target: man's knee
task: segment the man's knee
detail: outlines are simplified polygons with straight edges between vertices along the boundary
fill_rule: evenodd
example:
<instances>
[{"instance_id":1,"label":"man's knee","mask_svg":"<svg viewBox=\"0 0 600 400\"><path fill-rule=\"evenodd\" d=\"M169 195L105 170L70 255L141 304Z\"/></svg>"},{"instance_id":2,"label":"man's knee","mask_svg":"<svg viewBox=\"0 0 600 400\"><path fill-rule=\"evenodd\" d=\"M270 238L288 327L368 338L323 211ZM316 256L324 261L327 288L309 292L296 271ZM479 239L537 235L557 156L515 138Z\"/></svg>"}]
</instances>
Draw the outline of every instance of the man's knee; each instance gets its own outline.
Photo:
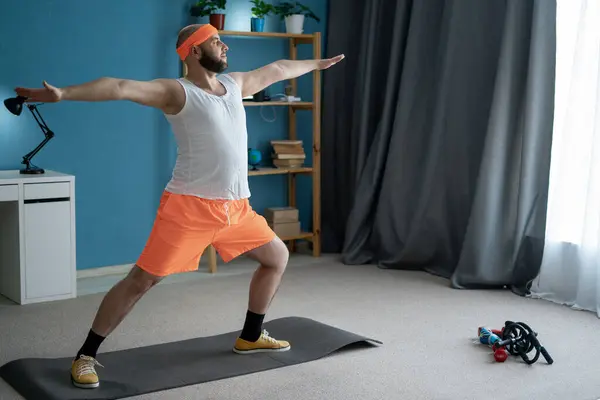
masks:
<instances>
[{"instance_id":1,"label":"man's knee","mask_svg":"<svg viewBox=\"0 0 600 400\"><path fill-rule=\"evenodd\" d=\"M141 294L145 293L162 280L162 277L160 277L150 274L139 267L136 264L131 270L127 277L125 278L131 291Z\"/></svg>"},{"instance_id":2,"label":"man's knee","mask_svg":"<svg viewBox=\"0 0 600 400\"><path fill-rule=\"evenodd\" d=\"M286 269L289 259L289 251L287 245L278 238L273 241L274 248L272 260L270 267L274 268L282 272Z\"/></svg>"},{"instance_id":3,"label":"man's knee","mask_svg":"<svg viewBox=\"0 0 600 400\"><path fill-rule=\"evenodd\" d=\"M286 245L277 237L270 242L254 250L250 251L247 255L265 267L276 269L282 273L286 269L289 258L289 251Z\"/></svg>"}]
</instances>

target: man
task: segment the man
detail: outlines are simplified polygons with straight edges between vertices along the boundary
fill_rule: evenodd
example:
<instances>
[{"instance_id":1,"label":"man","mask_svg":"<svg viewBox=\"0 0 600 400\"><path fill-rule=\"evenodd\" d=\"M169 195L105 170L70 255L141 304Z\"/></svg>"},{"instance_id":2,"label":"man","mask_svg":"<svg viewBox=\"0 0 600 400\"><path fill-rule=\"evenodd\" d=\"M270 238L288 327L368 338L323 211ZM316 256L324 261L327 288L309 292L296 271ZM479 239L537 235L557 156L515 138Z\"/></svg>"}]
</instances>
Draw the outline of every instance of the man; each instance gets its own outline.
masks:
<instances>
[{"instance_id":1,"label":"man","mask_svg":"<svg viewBox=\"0 0 600 400\"><path fill-rule=\"evenodd\" d=\"M44 89L15 88L17 94L35 102L127 100L162 110L170 123L178 145L179 151L172 177L163 193L152 230L144 250L126 278L115 285L103 299L87 337L72 363L71 378L73 384L82 388L99 387L99 379L95 369L97 352L102 342L121 322L145 293L167 275L197 269L200 256L208 245L212 244L226 263L242 254L260 263L251 280L245 323L232 349L239 355L265 351L285 351L291 349L288 342L272 338L262 328L264 316L278 288L288 261L287 247L272 231L263 217L252 210L248 200L250 196L247 177L247 136L244 105L242 98L253 94L276 82L297 77L317 69L326 69L343 59L343 54L332 59L299 61L281 60L249 72L218 75L227 68L227 47L221 40L216 29L210 25L190 25L180 31L176 49L188 72L185 79L158 79L146 82L106 77L82 84L59 88L44 82Z\"/></svg>"}]
</instances>

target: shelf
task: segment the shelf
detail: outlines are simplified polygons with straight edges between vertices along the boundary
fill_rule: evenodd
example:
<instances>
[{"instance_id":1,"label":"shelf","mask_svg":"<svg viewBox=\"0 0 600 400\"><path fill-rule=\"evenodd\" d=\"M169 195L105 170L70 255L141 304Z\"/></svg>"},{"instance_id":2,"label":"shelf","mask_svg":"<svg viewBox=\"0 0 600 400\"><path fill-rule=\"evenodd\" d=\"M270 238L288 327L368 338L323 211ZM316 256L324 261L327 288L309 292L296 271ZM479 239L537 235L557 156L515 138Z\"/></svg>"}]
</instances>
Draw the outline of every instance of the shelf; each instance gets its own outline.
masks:
<instances>
[{"instance_id":1,"label":"shelf","mask_svg":"<svg viewBox=\"0 0 600 400\"><path fill-rule=\"evenodd\" d=\"M295 240L302 239L312 240L313 234L312 232L302 232L298 235L290 236L284 236L279 238L283 241Z\"/></svg>"},{"instance_id":2,"label":"shelf","mask_svg":"<svg viewBox=\"0 0 600 400\"><path fill-rule=\"evenodd\" d=\"M257 170L249 170L248 173L249 176L254 176L275 175L296 173L312 173L313 169L310 167L288 168L265 167L259 166Z\"/></svg>"},{"instance_id":3,"label":"shelf","mask_svg":"<svg viewBox=\"0 0 600 400\"><path fill-rule=\"evenodd\" d=\"M293 39L299 43L305 43L309 44L313 42L314 38L314 34L291 34L279 32L260 32L242 31L238 31L220 30L218 35L222 36L247 37L266 38Z\"/></svg>"},{"instance_id":4,"label":"shelf","mask_svg":"<svg viewBox=\"0 0 600 400\"><path fill-rule=\"evenodd\" d=\"M253 101L244 101L243 104L250 107L253 106L289 106L296 109L312 109L314 103L310 102L298 102L276 101L255 102Z\"/></svg>"}]
</instances>

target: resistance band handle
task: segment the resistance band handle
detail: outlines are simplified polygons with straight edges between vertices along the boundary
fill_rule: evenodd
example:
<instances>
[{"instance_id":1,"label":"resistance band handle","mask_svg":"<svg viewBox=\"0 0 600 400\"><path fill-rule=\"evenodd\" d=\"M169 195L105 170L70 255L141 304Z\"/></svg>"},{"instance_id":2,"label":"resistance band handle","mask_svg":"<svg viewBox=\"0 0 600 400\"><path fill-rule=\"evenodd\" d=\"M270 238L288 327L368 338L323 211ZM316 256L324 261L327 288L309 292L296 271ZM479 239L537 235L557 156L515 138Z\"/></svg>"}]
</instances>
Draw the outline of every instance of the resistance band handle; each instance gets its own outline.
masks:
<instances>
[{"instance_id":1,"label":"resistance band handle","mask_svg":"<svg viewBox=\"0 0 600 400\"><path fill-rule=\"evenodd\" d=\"M535 335L531 334L529 338L533 344L536 349L540 352L547 362L548 364L552 364L553 360L546 349L541 344Z\"/></svg>"},{"instance_id":2,"label":"resistance band handle","mask_svg":"<svg viewBox=\"0 0 600 400\"><path fill-rule=\"evenodd\" d=\"M549 364L553 364L553 360L546 349L542 346L540 346L540 351L547 362Z\"/></svg>"}]
</instances>

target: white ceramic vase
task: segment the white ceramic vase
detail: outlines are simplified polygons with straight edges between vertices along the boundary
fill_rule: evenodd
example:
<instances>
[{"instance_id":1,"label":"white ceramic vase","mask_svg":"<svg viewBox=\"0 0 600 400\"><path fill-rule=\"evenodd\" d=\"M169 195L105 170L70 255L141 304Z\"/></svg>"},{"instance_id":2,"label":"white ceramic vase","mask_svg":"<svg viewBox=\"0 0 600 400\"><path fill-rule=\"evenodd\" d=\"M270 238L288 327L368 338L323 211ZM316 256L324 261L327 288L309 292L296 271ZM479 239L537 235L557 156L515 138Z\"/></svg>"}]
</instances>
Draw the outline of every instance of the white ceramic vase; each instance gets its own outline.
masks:
<instances>
[{"instance_id":1,"label":"white ceramic vase","mask_svg":"<svg viewBox=\"0 0 600 400\"><path fill-rule=\"evenodd\" d=\"M303 27L305 16L301 14L296 14L285 17L285 21L286 29L287 33L295 34L299 34L303 33Z\"/></svg>"}]
</instances>

